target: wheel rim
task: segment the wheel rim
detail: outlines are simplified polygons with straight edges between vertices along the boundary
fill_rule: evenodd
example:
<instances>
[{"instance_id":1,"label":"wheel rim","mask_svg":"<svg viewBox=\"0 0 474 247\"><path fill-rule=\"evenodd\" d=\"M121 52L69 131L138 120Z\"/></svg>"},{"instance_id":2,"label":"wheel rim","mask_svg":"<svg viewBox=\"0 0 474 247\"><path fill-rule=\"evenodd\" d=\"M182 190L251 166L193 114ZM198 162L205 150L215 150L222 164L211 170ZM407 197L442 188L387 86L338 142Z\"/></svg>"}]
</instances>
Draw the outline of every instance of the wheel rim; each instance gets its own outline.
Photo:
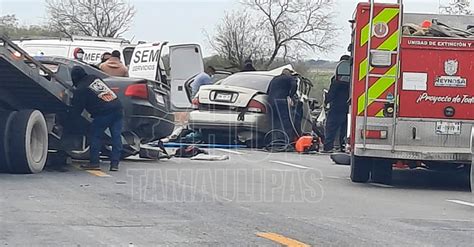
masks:
<instances>
[{"instance_id":1,"label":"wheel rim","mask_svg":"<svg viewBox=\"0 0 474 247\"><path fill-rule=\"evenodd\" d=\"M31 131L31 137L29 145L30 147L31 157L33 162L38 163L43 159L44 154L44 150L47 144L45 142L45 135L41 125L39 123L35 123Z\"/></svg>"}]
</instances>

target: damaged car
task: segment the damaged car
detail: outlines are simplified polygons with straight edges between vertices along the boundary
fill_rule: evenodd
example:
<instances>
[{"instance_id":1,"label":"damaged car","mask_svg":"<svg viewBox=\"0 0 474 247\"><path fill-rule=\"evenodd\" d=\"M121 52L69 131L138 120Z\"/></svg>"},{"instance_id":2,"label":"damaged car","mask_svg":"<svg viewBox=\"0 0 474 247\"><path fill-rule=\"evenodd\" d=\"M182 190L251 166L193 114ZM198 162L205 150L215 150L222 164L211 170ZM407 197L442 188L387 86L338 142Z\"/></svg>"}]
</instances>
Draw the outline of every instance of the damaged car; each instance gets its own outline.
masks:
<instances>
[{"instance_id":1,"label":"damaged car","mask_svg":"<svg viewBox=\"0 0 474 247\"><path fill-rule=\"evenodd\" d=\"M270 81L276 76L281 74L282 68L271 71L242 72L231 75L213 85L202 86L198 94L192 101L194 109L190 114L189 125L190 128L201 133L205 141L212 142L221 142L225 141L230 143L235 142L243 143L250 147L260 147L266 144L267 135L275 128L270 103L268 99L268 92ZM312 87L312 83L307 79L297 75L298 88L297 93L298 101L301 102L302 111L301 126L294 126L298 130L299 134L311 132L311 117L308 97ZM296 114L296 106L289 106L289 111ZM291 114L293 124L300 121L295 121L295 114Z\"/></svg>"}]
</instances>

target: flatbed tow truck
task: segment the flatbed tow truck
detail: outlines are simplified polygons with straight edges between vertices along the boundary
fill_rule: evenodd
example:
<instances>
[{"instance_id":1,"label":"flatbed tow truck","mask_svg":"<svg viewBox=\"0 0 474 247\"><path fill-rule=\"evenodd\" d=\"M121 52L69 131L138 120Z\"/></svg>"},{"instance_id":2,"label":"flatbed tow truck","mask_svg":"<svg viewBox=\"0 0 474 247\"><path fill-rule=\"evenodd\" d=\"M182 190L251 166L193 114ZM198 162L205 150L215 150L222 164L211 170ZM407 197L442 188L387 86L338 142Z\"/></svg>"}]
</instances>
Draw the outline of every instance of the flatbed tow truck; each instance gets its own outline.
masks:
<instances>
[{"instance_id":1,"label":"flatbed tow truck","mask_svg":"<svg viewBox=\"0 0 474 247\"><path fill-rule=\"evenodd\" d=\"M73 91L72 85L59 77L44 64L29 55L5 36L0 35L0 171L5 172L25 174L42 172L48 160L52 160L56 163L65 163L73 153L79 150L84 150L85 136L87 136L88 127L91 121L87 113L74 116L69 113ZM123 136L122 141L125 146L128 139ZM109 137L106 132L105 139Z\"/></svg>"}]
</instances>

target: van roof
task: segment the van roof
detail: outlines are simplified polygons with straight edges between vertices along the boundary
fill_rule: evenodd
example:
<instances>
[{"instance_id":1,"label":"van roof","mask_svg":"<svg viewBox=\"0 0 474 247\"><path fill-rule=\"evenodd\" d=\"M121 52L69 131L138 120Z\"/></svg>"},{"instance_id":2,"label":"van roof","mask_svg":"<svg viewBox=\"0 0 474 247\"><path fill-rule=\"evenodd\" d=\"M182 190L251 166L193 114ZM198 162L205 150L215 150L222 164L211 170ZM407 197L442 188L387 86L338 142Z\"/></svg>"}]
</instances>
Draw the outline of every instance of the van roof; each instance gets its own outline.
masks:
<instances>
[{"instance_id":1,"label":"van roof","mask_svg":"<svg viewBox=\"0 0 474 247\"><path fill-rule=\"evenodd\" d=\"M34 41L38 43L51 43L51 41L64 42L85 42L83 43L90 42L113 43L122 45L125 44L130 44L132 43L128 40L121 38L106 38L100 37L78 36L72 36L72 38L60 37L38 37L32 36L30 37L23 37L19 40L20 42L29 41Z\"/></svg>"}]
</instances>

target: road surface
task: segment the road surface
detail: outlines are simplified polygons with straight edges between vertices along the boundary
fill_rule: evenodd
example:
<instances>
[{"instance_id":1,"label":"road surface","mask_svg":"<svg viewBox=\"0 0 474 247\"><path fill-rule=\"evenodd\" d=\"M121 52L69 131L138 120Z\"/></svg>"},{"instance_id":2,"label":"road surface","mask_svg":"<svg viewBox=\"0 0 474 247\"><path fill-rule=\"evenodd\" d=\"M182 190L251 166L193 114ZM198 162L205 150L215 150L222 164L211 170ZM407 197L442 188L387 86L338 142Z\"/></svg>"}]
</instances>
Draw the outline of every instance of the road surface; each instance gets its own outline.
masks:
<instances>
[{"instance_id":1,"label":"road surface","mask_svg":"<svg viewBox=\"0 0 474 247\"><path fill-rule=\"evenodd\" d=\"M110 173L104 164L103 172L88 172L77 168L78 164L62 168L52 167L38 175L22 175L0 174L0 245L11 246L255 246L474 246L474 201L469 189L468 177L461 173L437 173L420 170L412 171L395 171L393 186L374 184L353 184L349 179L350 167L334 165L325 155L304 155L279 153L271 154L255 150L222 150L216 149L209 152L218 155L228 155L231 159L224 161L192 161L188 159L176 159L158 161L130 160L123 162L120 172Z\"/></svg>"}]
</instances>

